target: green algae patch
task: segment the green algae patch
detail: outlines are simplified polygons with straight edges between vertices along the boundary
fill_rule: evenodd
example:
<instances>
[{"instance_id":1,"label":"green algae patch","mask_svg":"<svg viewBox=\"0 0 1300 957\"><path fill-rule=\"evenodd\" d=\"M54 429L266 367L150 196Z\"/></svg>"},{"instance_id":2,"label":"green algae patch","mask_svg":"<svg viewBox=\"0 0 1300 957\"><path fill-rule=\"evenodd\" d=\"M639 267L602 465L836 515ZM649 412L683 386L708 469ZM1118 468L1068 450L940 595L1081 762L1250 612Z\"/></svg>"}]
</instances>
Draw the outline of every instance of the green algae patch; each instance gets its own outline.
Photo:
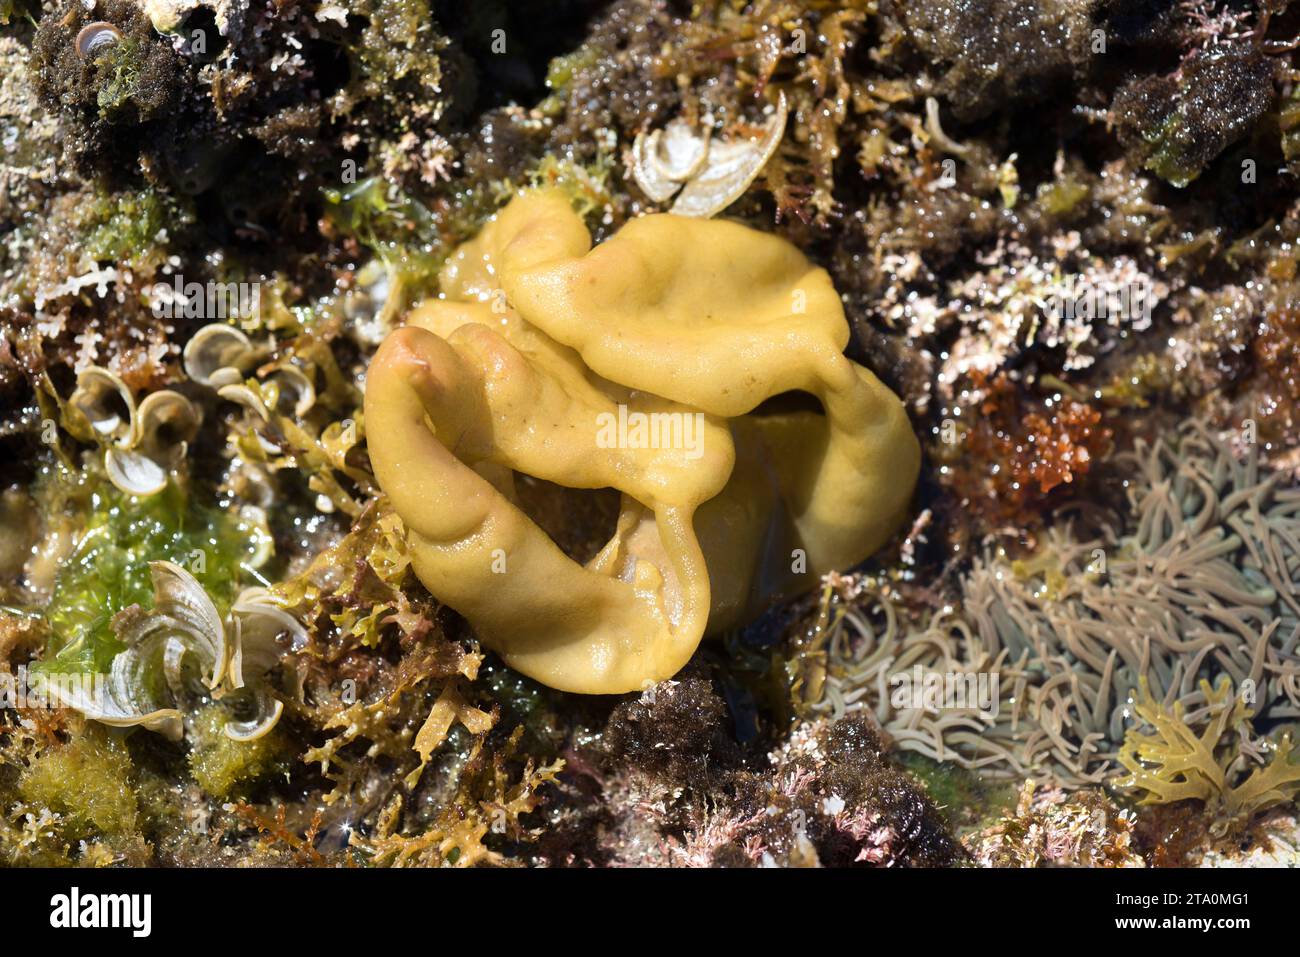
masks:
<instances>
[{"instance_id":1,"label":"green algae patch","mask_svg":"<svg viewBox=\"0 0 1300 957\"><path fill-rule=\"evenodd\" d=\"M18 779L18 792L24 801L62 815L64 837L75 839L97 836L126 837L137 833L139 813L131 782L132 762L124 743L96 725L89 724L64 745L41 751Z\"/></svg>"},{"instance_id":2,"label":"green algae patch","mask_svg":"<svg viewBox=\"0 0 1300 957\"><path fill-rule=\"evenodd\" d=\"M221 705L211 704L196 713L190 730L193 746L188 758L191 776L207 794L215 798L225 798L255 782L280 771L287 771L294 752L279 727L260 737L249 741L237 741L227 736L223 730L230 718L229 712Z\"/></svg>"},{"instance_id":3,"label":"green algae patch","mask_svg":"<svg viewBox=\"0 0 1300 957\"><path fill-rule=\"evenodd\" d=\"M103 194L91 206L86 224L85 251L98 262L127 263L138 267L157 254L158 247L165 245L168 234L178 226L188 224L190 217L178 204L152 189Z\"/></svg>"},{"instance_id":4,"label":"green algae patch","mask_svg":"<svg viewBox=\"0 0 1300 957\"><path fill-rule=\"evenodd\" d=\"M496 211L500 200L509 195L512 187L507 183L493 183L455 193L446 209L436 215L418 197L377 175L363 179L345 189L323 189L326 219L339 235L351 237L371 251L385 267L392 285L389 309L397 310L437 290L437 273L454 247L475 234Z\"/></svg>"},{"instance_id":5,"label":"green algae patch","mask_svg":"<svg viewBox=\"0 0 1300 957\"><path fill-rule=\"evenodd\" d=\"M112 617L130 605L152 606L153 593L149 562L168 559L190 571L209 593L220 613L225 614L245 574L270 547L262 530L221 507L196 504L175 484L153 497L136 499L101 482L93 493L87 525L73 551L61 567L47 613L52 635L41 668L56 673L105 672L124 645L113 632Z\"/></svg>"},{"instance_id":6,"label":"green algae patch","mask_svg":"<svg viewBox=\"0 0 1300 957\"><path fill-rule=\"evenodd\" d=\"M99 60L99 65L105 70L105 80L98 90L97 101L100 117L107 120L119 112L140 93L142 83L141 72L141 44L133 38L127 38L121 42L109 45Z\"/></svg>"},{"instance_id":7,"label":"green algae patch","mask_svg":"<svg viewBox=\"0 0 1300 957\"><path fill-rule=\"evenodd\" d=\"M528 175L529 185L534 188L552 188L560 190L577 213L586 219L606 210L614 202L609 182L615 162L610 154L602 152L592 163L582 164L568 158L558 158L550 154L545 155Z\"/></svg>"},{"instance_id":8,"label":"green algae patch","mask_svg":"<svg viewBox=\"0 0 1300 957\"><path fill-rule=\"evenodd\" d=\"M900 752L897 756L899 763L919 782L955 831L960 834L980 828L1015 809L1017 794L1015 783L985 780L978 773L951 762L939 762L915 752Z\"/></svg>"}]
</instances>

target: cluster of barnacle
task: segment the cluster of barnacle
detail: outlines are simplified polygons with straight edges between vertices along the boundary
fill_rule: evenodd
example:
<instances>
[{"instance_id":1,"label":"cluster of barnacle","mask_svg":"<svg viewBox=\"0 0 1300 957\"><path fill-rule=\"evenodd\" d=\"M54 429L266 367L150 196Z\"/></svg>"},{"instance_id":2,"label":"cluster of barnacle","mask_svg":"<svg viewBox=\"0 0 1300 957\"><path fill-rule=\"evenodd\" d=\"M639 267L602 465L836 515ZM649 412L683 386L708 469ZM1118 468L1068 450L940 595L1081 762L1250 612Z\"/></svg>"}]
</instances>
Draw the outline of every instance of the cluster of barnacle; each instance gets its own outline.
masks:
<instances>
[{"instance_id":1,"label":"cluster of barnacle","mask_svg":"<svg viewBox=\"0 0 1300 957\"><path fill-rule=\"evenodd\" d=\"M63 450L56 429L46 440L66 462L54 469L87 487L76 512L82 519L75 553L69 538L54 536L45 543L46 560L64 560L67 568L45 586L54 590L49 618L57 627L48 651L62 671L104 669L110 684L66 703L108 724L141 724L180 738L180 712L157 706L151 688L161 667L179 668L189 653L197 658L209 694L216 697L253 685L256 715L231 733L241 741L260 736L273 726L283 705L261 686L266 673L279 665L278 636L299 647L303 628L255 589L226 593L239 573L257 575L273 554L266 510L284 496L272 474L291 468L317 496L317 509L357 514L361 508L336 476L342 475L365 495L371 488L368 472L348 460L361 435L354 388L322 335L301 330L287 347L274 337L257 345L234 325L206 326L188 342L184 358L188 381L178 389L151 390L140 403L122 378L97 365L82 371L66 403L49 387L50 405L62 407L49 425L62 424L71 436L101 449L90 459ZM192 515L189 499L207 487L192 489L189 452L209 403L194 387L210 389L242 410L232 418L226 485L237 497L229 506ZM91 487L100 473L120 494ZM99 602L120 614L107 626ZM152 610L132 613L132 601L147 604L152 597ZM208 523L205 539L185 526ZM183 623L173 641L162 625ZM151 559L152 587L139 580ZM60 477L50 484L58 489L68 481ZM32 528L20 540L34 542Z\"/></svg>"},{"instance_id":2,"label":"cluster of barnacle","mask_svg":"<svg viewBox=\"0 0 1300 957\"><path fill-rule=\"evenodd\" d=\"M327 513L338 510L352 518L361 513L359 500L374 492L373 478L351 453L363 439L364 427L358 409L357 389L343 372L326 335L306 330L286 342L276 336L256 344L236 326L216 322L200 329L188 342L183 353L188 379L214 391L219 398L239 405L241 414L233 419L229 439L232 461L226 483L260 507L268 507L278 494L274 474L288 469L306 478L307 488L316 495L316 508Z\"/></svg>"},{"instance_id":3,"label":"cluster of barnacle","mask_svg":"<svg viewBox=\"0 0 1300 957\"><path fill-rule=\"evenodd\" d=\"M688 18L660 5L638 2L615 3L593 27L590 37L552 77L553 95L544 105L555 118L547 137L547 149L570 152L579 163L595 162L604 143L629 144L626 178L646 200L623 205L622 215L648 203L716 204L720 185L734 184L734 200L752 179L756 195L771 196L780 217L826 224L839 212L835 191L836 162L842 149L841 130L863 91L850 88L847 63L849 53L868 28L868 4L828 5L785 0L744 6L711 2L698 5ZM784 135L788 110L791 135ZM774 110L763 116L765 102Z\"/></svg>"},{"instance_id":4,"label":"cluster of barnacle","mask_svg":"<svg viewBox=\"0 0 1300 957\"><path fill-rule=\"evenodd\" d=\"M1029 561L988 556L965 575L958 607L945 608L919 627L910 627L888 594L871 589L828 617L816 640L824 652L824 696L813 710L837 713L856 708L871 708L901 748L1010 776L1041 774L1074 788L1118 777L1135 715L1151 722L1161 709L1141 703L1144 684L1162 708L1177 706L1180 723L1196 728L1214 720L1216 698L1202 680L1222 675L1272 721L1290 721L1300 714L1300 663L1295 656L1300 614L1295 598L1300 535L1300 493L1281 474L1260 469L1256 445L1239 459L1231 445L1191 426L1132 453L1129 517L1095 539L1077 538L1068 522L1053 527ZM892 696L889 676L916 668L964 679L982 673L999 673L999 700L982 717L976 708L937 709ZM1161 750L1139 738L1134 752L1144 760ZM1284 800L1282 791L1272 791L1268 801Z\"/></svg>"},{"instance_id":5,"label":"cluster of barnacle","mask_svg":"<svg viewBox=\"0 0 1300 957\"><path fill-rule=\"evenodd\" d=\"M152 606L146 611L135 604L119 611L112 622L115 636L125 647L113 657L106 680L92 684L52 682L50 690L57 701L103 724L116 727L142 726L177 741L184 735L183 715L177 705L185 701L189 686L187 669L197 669L200 679L197 683L204 698L228 701L238 695L251 699L251 717L226 722L223 732L234 741L252 741L269 733L283 713L283 704L269 687L268 674L278 666L281 650L277 639L286 634L292 644L301 645L305 637L301 625L268 598L261 587L243 590L224 619L201 584L183 568L165 560L149 563L154 592ZM159 673L165 678L166 696L157 693Z\"/></svg>"},{"instance_id":6,"label":"cluster of barnacle","mask_svg":"<svg viewBox=\"0 0 1300 957\"><path fill-rule=\"evenodd\" d=\"M174 254L174 244L190 220L188 208L153 189L109 189L82 184L15 209L3 253L0 286L4 293L3 328L7 362L0 363L0 381L9 387L38 380L47 372L62 385L69 375L93 365L104 365L136 392L154 389L168 381L167 362L172 350L165 327L154 321L147 306L149 285Z\"/></svg>"},{"instance_id":7,"label":"cluster of barnacle","mask_svg":"<svg viewBox=\"0 0 1300 957\"><path fill-rule=\"evenodd\" d=\"M0 386L20 382L24 370L106 364L136 389L165 382L176 350L169 334L185 339L188 329L155 323L148 312L150 284L185 267L188 280L243 278L249 243L265 251L294 301L327 311L331 297L341 301L352 292L357 249L346 249L346 238L318 228L310 211L327 206L320 189L392 171L392 158L406 155L412 136L438 148L428 161L450 166L450 148L436 131L452 92L437 65L447 46L425 0L389 0L348 10L336 5L259 7L180 0L143 6L124 0L48 6L35 29L3 40L5 56L25 60L6 73L0 112L12 125L14 137L6 139L2 220L8 234L0 256L5 326ZM301 253L321 251L337 266L335 287L320 295L321 277L305 270ZM412 247L443 242L433 228L419 237ZM70 160L53 167L62 147ZM453 217L435 207L438 220Z\"/></svg>"},{"instance_id":8,"label":"cluster of barnacle","mask_svg":"<svg viewBox=\"0 0 1300 957\"><path fill-rule=\"evenodd\" d=\"M360 517L353 532L301 573L282 582L276 598L245 591L223 616L194 577L175 565L155 563L153 607L144 599L114 618L111 634L125 650L90 643L112 666L98 697L63 701L75 710L19 712L17 721L0 729L0 786L7 854L16 861L235 863L242 859L320 864L357 854L372 862L470 863L498 859L497 847L532 836L519 822L557 768L539 768L527 754L508 761L509 735L488 739L500 712L490 701L476 706L481 655L471 646L442 635L433 603L418 587L404 589L407 563L401 525L380 500ZM277 770L303 774L303 759L335 786L330 794L271 801L270 808L247 803ZM79 768L99 781L119 781L121 821L97 809L94 790L74 786ZM57 631L87 636L64 624L82 620L65 595L76 583L61 575L50 615ZM4 616L6 653L33 649L49 637ZM56 669L83 671L76 641L61 648L56 640L45 649ZM142 725L162 732L158 741L104 737L102 725ZM457 830L454 843L416 847L415 837L436 826ZM126 545L120 524L90 537L108 548ZM72 565L118 574L93 555ZM293 656L286 679L272 686L270 673ZM172 490L143 501L174 510ZM184 731L185 748L171 748L163 739ZM405 781L410 795L404 810L393 800ZM111 594L94 607L117 607L122 600ZM51 693L66 687L75 695L81 685L50 683ZM275 723L282 718L296 726L288 735ZM353 833L375 839L351 847ZM176 780L193 780L189 791L177 790ZM303 733L314 746L301 755ZM482 820L471 841L469 822ZM421 775L434 762L438 775ZM283 608L302 615L304 627Z\"/></svg>"},{"instance_id":9,"label":"cluster of barnacle","mask_svg":"<svg viewBox=\"0 0 1300 957\"><path fill-rule=\"evenodd\" d=\"M354 384L377 334L367 332L373 301L404 302L400 270L356 272L362 233L376 253L396 252L416 274L429 274L438 248L463 238L490 207L491 189L431 202L427 218L413 200L369 231L389 195L364 194L366 221L321 224L336 282L326 291L292 248L311 221L286 212L322 179L289 177L275 158L321 159L336 184L343 157L408 184L445 178L453 155L434 130L449 99L437 63L446 46L423 1L370 4L361 18L342 8L265 7L218 4L154 4L151 31L132 5L106 3L43 17L36 58L21 93L40 87L51 112L28 99L12 106L33 113L17 145L25 161L46 118L61 122L72 160L58 195L43 193L33 164L31 186L6 183L5 224L18 224L4 249L5 326L0 355L5 390L35 382L40 406L7 425L29 437L50 498L77 506L42 508L61 529L37 555L41 580L20 604L53 590L56 628L45 651L58 668L110 667L125 677L158 679L109 684L101 698L71 702L104 722L184 727L186 772L209 799L248 794L293 755L279 731L262 734L281 713L316 739L310 757L336 781L334 806L312 838L342 846L384 781L373 757L390 754L415 781L445 738L453 738L453 764L477 746L495 768L485 737L495 718L466 700L481 657L437 633L434 605L418 586L399 587L400 548L366 547L340 567L317 563L299 578L303 557L342 523L299 522L299 502L355 519L366 536L365 503L382 512L360 448L365 436ZM228 509L204 510L216 460L224 496L270 512L278 541L313 528L276 561L291 573L281 593L311 626L259 627L284 611L233 590L234 576L257 573L269 543L262 529L242 528L227 541ZM261 279L262 316L195 329L178 307L171 323L148 316L153 284L182 272L191 280ZM180 607L171 594L152 594L145 558L188 558L192 548L209 546L207 571L162 566L193 612L193 648L159 644L158 622L178 618ZM272 277L249 275L230 242L263 243L274 231L287 262ZM327 34L352 58L351 83L321 106L315 78L329 78ZM43 416L96 450L87 456L37 446ZM23 531L15 560L39 535L24 495L6 493L5 516ZM489 798L495 775L465 782L465 803L443 794L438 804L460 818ZM290 650L302 684L264 696L266 673ZM196 798L213 816L212 829L257 830L275 815L228 814ZM203 672L182 700L171 693L176 670ZM429 802L416 797L401 824L417 829ZM333 118L329 151L314 150L326 112ZM88 617L94 606L125 611L113 622ZM80 723L65 741L44 746L51 754L84 738ZM406 162L411 136L421 137L418 168ZM148 816L171 834L186 817L173 807L175 822ZM285 184L282 204L271 204L268 181ZM53 573L75 537L86 544ZM528 801L512 792L506 807L522 814ZM75 169L101 171L103 179L79 182ZM261 556L243 553L239 539L256 540ZM194 533L211 522L211 544ZM24 620L4 616L7 635ZM217 696L235 712L202 703ZM134 178L138 155L147 185ZM205 56L191 27L206 35ZM290 820L276 834L302 829Z\"/></svg>"},{"instance_id":10,"label":"cluster of barnacle","mask_svg":"<svg viewBox=\"0 0 1300 957\"><path fill-rule=\"evenodd\" d=\"M196 436L200 423L200 411L182 393L169 389L152 391L137 404L134 394L122 379L103 367L91 365L79 374L76 388L68 399L64 421L72 434L80 440L104 445L103 468L110 481L126 494L143 497L157 494L165 488L173 472L185 462L188 444Z\"/></svg>"},{"instance_id":11,"label":"cluster of barnacle","mask_svg":"<svg viewBox=\"0 0 1300 957\"><path fill-rule=\"evenodd\" d=\"M93 726L77 722L67 746L82 747L77 742L96 726L147 728L168 741L187 740L192 776L207 781L209 793L219 798L240 783L267 772L259 757L283 743L275 729L284 708L270 675L303 628L256 587L236 591L239 575L267 562L271 549L264 518L196 504L176 482L151 495L132 495L115 487L109 470L91 463L79 470L58 463L48 468L25 503L50 516L39 548L36 521L17 529L23 587L7 586L4 612L6 693L14 694L22 680L9 669L28 658L26 687L56 706L95 720ZM36 605L44 607L39 619L30 618ZM40 622L39 629L21 627L24 622Z\"/></svg>"}]
</instances>

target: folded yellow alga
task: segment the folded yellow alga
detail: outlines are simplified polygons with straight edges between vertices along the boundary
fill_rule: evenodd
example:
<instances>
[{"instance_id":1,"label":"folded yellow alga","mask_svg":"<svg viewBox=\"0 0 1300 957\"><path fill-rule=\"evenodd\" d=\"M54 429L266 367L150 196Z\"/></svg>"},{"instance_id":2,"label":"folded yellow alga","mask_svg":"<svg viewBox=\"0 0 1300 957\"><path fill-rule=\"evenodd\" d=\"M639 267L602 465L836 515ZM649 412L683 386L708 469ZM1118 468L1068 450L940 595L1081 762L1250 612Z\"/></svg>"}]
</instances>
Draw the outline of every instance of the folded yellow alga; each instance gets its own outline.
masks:
<instances>
[{"instance_id":1,"label":"folded yellow alga","mask_svg":"<svg viewBox=\"0 0 1300 957\"><path fill-rule=\"evenodd\" d=\"M844 357L849 328L830 277L784 240L735 223L658 214L636 219L598 247L561 194L538 191L520 195L449 259L440 277L443 298L421 304L382 344L367 374L365 409L369 452L377 480L408 527L415 572L432 593L462 614L511 667L556 688L585 693L622 693L671 676L687 662L705 633L741 624L775 600L810 586L819 575L856 564L876 550L904 519L919 468L919 446L900 401L867 370ZM517 503L516 473L575 489L616 489L622 494L617 530L586 565L569 558Z\"/></svg>"}]
</instances>

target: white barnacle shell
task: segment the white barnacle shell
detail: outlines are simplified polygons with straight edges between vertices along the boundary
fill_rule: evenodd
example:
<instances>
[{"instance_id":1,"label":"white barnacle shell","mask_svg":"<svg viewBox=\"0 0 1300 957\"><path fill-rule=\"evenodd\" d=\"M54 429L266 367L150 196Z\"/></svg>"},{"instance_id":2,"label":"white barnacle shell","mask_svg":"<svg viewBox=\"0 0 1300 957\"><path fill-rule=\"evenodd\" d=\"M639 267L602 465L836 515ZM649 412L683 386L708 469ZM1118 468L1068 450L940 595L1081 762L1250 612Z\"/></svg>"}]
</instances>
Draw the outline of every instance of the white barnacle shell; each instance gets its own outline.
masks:
<instances>
[{"instance_id":1,"label":"white barnacle shell","mask_svg":"<svg viewBox=\"0 0 1300 957\"><path fill-rule=\"evenodd\" d=\"M670 209L673 214L705 218L716 215L741 196L771 158L783 136L788 116L787 99L782 91L776 109L765 125L763 134L756 140L737 140L712 143L702 169L685 184Z\"/></svg>"},{"instance_id":2,"label":"white barnacle shell","mask_svg":"<svg viewBox=\"0 0 1300 957\"><path fill-rule=\"evenodd\" d=\"M120 41L121 37L121 30L115 25L106 21L94 21L81 28L74 41L77 53L84 59L92 59L102 50Z\"/></svg>"},{"instance_id":3,"label":"white barnacle shell","mask_svg":"<svg viewBox=\"0 0 1300 957\"><path fill-rule=\"evenodd\" d=\"M145 615L142 626L119 636L130 647L141 647L157 635L180 641L186 653L193 655L199 665L203 682L209 690L216 688L224 678L228 664L228 651L222 619L203 586L185 568L168 561L154 561L149 564L154 590L154 607Z\"/></svg>"},{"instance_id":4,"label":"white barnacle shell","mask_svg":"<svg viewBox=\"0 0 1300 957\"><path fill-rule=\"evenodd\" d=\"M213 323L202 327L186 345L183 351L183 365L189 378L203 385L219 389L224 386L235 384L243 379L243 370L255 360L256 350L246 335L236 327L222 323Z\"/></svg>"},{"instance_id":5,"label":"white barnacle shell","mask_svg":"<svg viewBox=\"0 0 1300 957\"><path fill-rule=\"evenodd\" d=\"M129 448L134 440L135 401L131 391L117 375L100 366L92 366L79 373L76 386L68 403L90 426L90 435L98 440L115 444L122 448Z\"/></svg>"},{"instance_id":6,"label":"white barnacle shell","mask_svg":"<svg viewBox=\"0 0 1300 957\"><path fill-rule=\"evenodd\" d=\"M131 495L145 497L156 494L165 488L169 477L169 470L149 456L133 449L109 448L105 454L105 469L107 476L115 487Z\"/></svg>"},{"instance_id":7,"label":"white barnacle shell","mask_svg":"<svg viewBox=\"0 0 1300 957\"><path fill-rule=\"evenodd\" d=\"M266 455L273 456L278 454L281 449L256 427L260 424L271 423L271 412L259 390L242 383L241 384L224 386L218 390L218 395L222 398L244 407L246 411L244 429L251 432L258 445Z\"/></svg>"},{"instance_id":8,"label":"white barnacle shell","mask_svg":"<svg viewBox=\"0 0 1300 957\"><path fill-rule=\"evenodd\" d=\"M926 122L925 127L932 143L941 150L958 156L965 157L970 153L970 147L954 140L943 131L940 116L939 104L936 98L928 97L926 101Z\"/></svg>"},{"instance_id":9,"label":"white barnacle shell","mask_svg":"<svg viewBox=\"0 0 1300 957\"><path fill-rule=\"evenodd\" d=\"M184 458L189 442L197 432L200 419L198 411L186 397L172 390L160 390L147 396L133 412L130 441L126 447L110 447L105 454L106 475L116 487L129 494L142 497L156 494L166 487L170 471Z\"/></svg>"},{"instance_id":10,"label":"white barnacle shell","mask_svg":"<svg viewBox=\"0 0 1300 957\"><path fill-rule=\"evenodd\" d=\"M128 646L114 658L108 676L74 676L92 681L66 679L54 682L50 691L61 703L103 723L119 727L142 726L178 741L184 733L180 714L173 701L159 701L162 690L151 676L161 669L166 678L166 686L174 700L183 694L188 683L185 666L193 661L207 690L215 689L225 678L230 656L224 626L216 607L200 583L185 569L166 560L149 563L155 597L152 609L120 614L115 621L116 634Z\"/></svg>"},{"instance_id":11,"label":"white barnacle shell","mask_svg":"<svg viewBox=\"0 0 1300 957\"><path fill-rule=\"evenodd\" d=\"M137 450L165 468L174 468L183 458L200 425L200 413L188 398L172 390L160 390L147 396L140 404L137 411Z\"/></svg>"},{"instance_id":12,"label":"white barnacle shell","mask_svg":"<svg viewBox=\"0 0 1300 957\"><path fill-rule=\"evenodd\" d=\"M287 361L281 363L267 376L267 380L276 385L279 398L278 406L290 409L295 417L301 418L314 406L317 396L315 386L310 377L299 367Z\"/></svg>"},{"instance_id":13,"label":"white barnacle shell","mask_svg":"<svg viewBox=\"0 0 1300 957\"><path fill-rule=\"evenodd\" d=\"M178 709L166 707L155 707L155 702L140 683L140 676L125 652L115 657L109 675L49 675L46 686L50 698L65 707L78 711L88 718L112 727L142 727L161 734L169 740L179 741L183 735L182 715Z\"/></svg>"},{"instance_id":14,"label":"white barnacle shell","mask_svg":"<svg viewBox=\"0 0 1300 957\"><path fill-rule=\"evenodd\" d=\"M270 412L263 398L257 391L245 384L241 383L222 386L217 392L220 397L236 403L244 407L250 411L262 421L270 421Z\"/></svg>"},{"instance_id":15,"label":"white barnacle shell","mask_svg":"<svg viewBox=\"0 0 1300 957\"><path fill-rule=\"evenodd\" d=\"M638 187L656 202L665 202L679 190L684 182L697 174L707 159L712 132L708 127L702 135L694 132L685 120L677 119L670 123L662 130L655 130L647 136L644 132L637 134L633 149L633 174Z\"/></svg>"},{"instance_id":16,"label":"white barnacle shell","mask_svg":"<svg viewBox=\"0 0 1300 957\"><path fill-rule=\"evenodd\" d=\"M255 529L255 549L253 554L243 565L249 569L259 569L274 555L274 540L270 531L267 514L264 508L251 504L245 504L239 507L239 515L242 521Z\"/></svg>"},{"instance_id":17,"label":"white barnacle shell","mask_svg":"<svg viewBox=\"0 0 1300 957\"><path fill-rule=\"evenodd\" d=\"M277 724L283 712L283 702L273 695L262 678L277 664L277 659L270 659L267 653L254 654L243 641L242 634L242 621L237 618L233 625L241 680L240 688L247 688L253 703L253 715L245 719L228 721L223 729L226 736L237 741L250 741L258 739L271 731ZM247 683L242 683L245 672L251 680Z\"/></svg>"},{"instance_id":18,"label":"white barnacle shell","mask_svg":"<svg viewBox=\"0 0 1300 957\"><path fill-rule=\"evenodd\" d=\"M224 729L227 736L240 741L254 740L269 732L276 724L283 712L283 703L271 693L265 678L279 662L281 649L277 639L282 635L289 636L292 649L300 649L305 645L308 637L305 627L277 603L265 588L250 588L244 590L232 607L231 617L234 639L229 671L230 686L235 689L248 688L254 703L254 714L246 720L228 722Z\"/></svg>"}]
</instances>

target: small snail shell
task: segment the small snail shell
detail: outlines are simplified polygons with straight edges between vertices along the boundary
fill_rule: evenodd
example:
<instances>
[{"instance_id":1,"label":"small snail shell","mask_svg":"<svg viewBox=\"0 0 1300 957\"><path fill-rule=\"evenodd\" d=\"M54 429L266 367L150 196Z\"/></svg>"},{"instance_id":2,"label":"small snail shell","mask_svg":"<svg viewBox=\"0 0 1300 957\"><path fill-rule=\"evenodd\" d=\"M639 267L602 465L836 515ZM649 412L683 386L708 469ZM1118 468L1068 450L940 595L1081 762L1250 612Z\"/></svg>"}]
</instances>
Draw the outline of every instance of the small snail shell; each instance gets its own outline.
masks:
<instances>
[{"instance_id":1,"label":"small snail shell","mask_svg":"<svg viewBox=\"0 0 1300 957\"><path fill-rule=\"evenodd\" d=\"M107 46L117 43L121 38L121 31L114 24L104 21L95 21L84 26L77 35L75 42L76 51L83 59L90 59Z\"/></svg>"}]
</instances>

